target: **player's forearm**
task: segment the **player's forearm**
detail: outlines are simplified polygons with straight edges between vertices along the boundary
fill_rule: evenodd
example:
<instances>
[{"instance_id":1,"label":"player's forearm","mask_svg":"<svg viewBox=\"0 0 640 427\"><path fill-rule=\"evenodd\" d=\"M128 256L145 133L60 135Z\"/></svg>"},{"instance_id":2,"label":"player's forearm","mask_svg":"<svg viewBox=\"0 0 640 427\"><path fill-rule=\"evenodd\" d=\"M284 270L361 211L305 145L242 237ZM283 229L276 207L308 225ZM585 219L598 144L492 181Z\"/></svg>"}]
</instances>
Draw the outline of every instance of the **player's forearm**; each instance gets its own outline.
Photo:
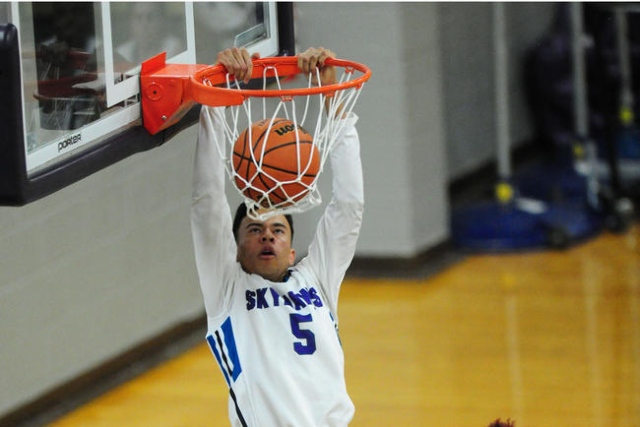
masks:
<instances>
[{"instance_id":1,"label":"player's forearm","mask_svg":"<svg viewBox=\"0 0 640 427\"><path fill-rule=\"evenodd\" d=\"M326 96L325 99L325 111L328 116L340 117L342 119L346 119L346 113L343 113L344 108L344 104L342 101L340 104L336 105L334 97L330 97Z\"/></svg>"},{"instance_id":2,"label":"player's forearm","mask_svg":"<svg viewBox=\"0 0 640 427\"><path fill-rule=\"evenodd\" d=\"M201 115L198 139L196 150L192 199L192 226L195 234L201 236L195 243L207 246L207 248L196 247L196 251L203 250L227 250L227 244L221 240L229 240L231 233L231 220L229 208L225 193L224 179L225 175L223 162L217 147L216 139L223 136L219 130L221 125L218 113L207 107L203 107Z\"/></svg>"},{"instance_id":3,"label":"player's forearm","mask_svg":"<svg viewBox=\"0 0 640 427\"><path fill-rule=\"evenodd\" d=\"M333 176L333 188L332 201L342 204L347 204L361 207L364 203L364 196L362 166L360 159L360 147L358 134L353 123L347 123L342 139L334 148L330 156L331 167ZM356 118L352 116L344 120L355 122Z\"/></svg>"},{"instance_id":4,"label":"player's forearm","mask_svg":"<svg viewBox=\"0 0 640 427\"><path fill-rule=\"evenodd\" d=\"M201 112L198 139L195 158L193 188L193 201L195 203L205 196L212 195L216 198L224 198L224 168L223 161L218 150L216 139L224 136L215 130L219 127L220 118L215 116L220 113L209 107L203 107Z\"/></svg>"},{"instance_id":5,"label":"player's forearm","mask_svg":"<svg viewBox=\"0 0 640 427\"><path fill-rule=\"evenodd\" d=\"M330 159L333 178L332 183L332 197L326 209L318 231L320 239L324 241L324 245L330 254L334 254L340 259L345 259L348 263L352 256L360 229L364 207L364 197L362 167L360 159L360 148L358 135L354 125L357 117L351 115L339 141L330 154Z\"/></svg>"},{"instance_id":6,"label":"player's forearm","mask_svg":"<svg viewBox=\"0 0 640 427\"><path fill-rule=\"evenodd\" d=\"M215 138L223 137L220 126L221 117L208 107L204 107L201 114L195 162L191 214L191 224L196 264L208 316L215 316L221 313L226 303L223 283L226 283L235 263L235 244L231 228L231 215L225 192L225 175L223 161L218 150Z\"/></svg>"},{"instance_id":7,"label":"player's forearm","mask_svg":"<svg viewBox=\"0 0 640 427\"><path fill-rule=\"evenodd\" d=\"M351 115L341 138L330 154L330 159L333 178L333 192L331 200L318 224L315 236L310 245L306 263L316 275L330 301L337 301L338 292L345 273L354 255L361 225L364 207L362 168L360 160L360 150L358 136L354 126L357 117Z\"/></svg>"}]
</instances>

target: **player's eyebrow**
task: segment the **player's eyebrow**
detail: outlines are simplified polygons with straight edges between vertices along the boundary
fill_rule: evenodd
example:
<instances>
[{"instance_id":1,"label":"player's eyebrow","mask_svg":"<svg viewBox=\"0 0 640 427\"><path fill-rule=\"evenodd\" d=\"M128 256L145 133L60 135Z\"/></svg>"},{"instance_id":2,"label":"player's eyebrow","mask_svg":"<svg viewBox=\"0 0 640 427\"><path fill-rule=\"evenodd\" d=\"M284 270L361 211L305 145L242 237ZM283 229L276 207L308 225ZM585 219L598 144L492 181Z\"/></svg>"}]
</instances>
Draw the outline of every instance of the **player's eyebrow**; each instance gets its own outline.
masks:
<instances>
[{"instance_id":1,"label":"player's eyebrow","mask_svg":"<svg viewBox=\"0 0 640 427\"><path fill-rule=\"evenodd\" d=\"M262 228L265 226L264 223L252 222L253 223L248 223L244 229L248 229L252 227L257 227ZM277 223L272 223L271 226L275 228L282 228L287 229L286 225L284 223L276 222Z\"/></svg>"}]
</instances>

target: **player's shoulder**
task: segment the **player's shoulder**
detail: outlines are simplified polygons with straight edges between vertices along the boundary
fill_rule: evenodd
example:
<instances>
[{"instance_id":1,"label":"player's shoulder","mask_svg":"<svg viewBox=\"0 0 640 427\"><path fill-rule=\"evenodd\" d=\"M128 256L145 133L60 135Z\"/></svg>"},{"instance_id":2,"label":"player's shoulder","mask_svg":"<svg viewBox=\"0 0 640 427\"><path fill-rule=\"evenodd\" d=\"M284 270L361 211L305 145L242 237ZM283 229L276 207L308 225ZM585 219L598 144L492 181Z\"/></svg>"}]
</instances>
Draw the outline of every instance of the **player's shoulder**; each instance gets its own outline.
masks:
<instances>
[{"instance_id":1,"label":"player's shoulder","mask_svg":"<svg viewBox=\"0 0 640 427\"><path fill-rule=\"evenodd\" d=\"M291 274L295 276L296 275L300 276L305 279L306 282L315 281L316 279L313 273L313 269L310 266L308 257L305 257L293 266L290 270Z\"/></svg>"}]
</instances>

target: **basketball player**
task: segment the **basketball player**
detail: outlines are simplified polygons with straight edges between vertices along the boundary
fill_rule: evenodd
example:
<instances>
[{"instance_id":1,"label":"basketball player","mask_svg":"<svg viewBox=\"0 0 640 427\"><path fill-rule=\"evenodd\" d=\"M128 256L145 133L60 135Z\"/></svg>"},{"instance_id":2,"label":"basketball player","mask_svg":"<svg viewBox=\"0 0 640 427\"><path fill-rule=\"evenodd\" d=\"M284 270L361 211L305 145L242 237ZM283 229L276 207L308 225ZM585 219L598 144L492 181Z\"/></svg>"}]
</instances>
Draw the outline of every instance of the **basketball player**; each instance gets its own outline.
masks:
<instances>
[{"instance_id":1,"label":"basketball player","mask_svg":"<svg viewBox=\"0 0 640 427\"><path fill-rule=\"evenodd\" d=\"M318 224L316 233L305 258L295 265L295 252L292 247L293 227L290 217L278 215L261 222L248 218L242 204L233 223L224 189L225 171L213 137L223 138L223 110L204 106L201 114L195 164L192 212L192 228L197 267L208 319L207 340L229 387L229 416L233 426L346 426L353 417L354 407L347 393L344 375L344 357L337 329L337 303L341 283L354 254L363 212L363 186L358 137L355 127L357 117L353 114L340 118L347 123L330 155L333 174L333 196ZM253 68L247 50L234 48L220 52L217 61L239 80L248 80ZM325 59L335 55L329 50L312 48L299 56L299 67L306 73L320 66L322 84L335 83L335 69L324 65Z\"/></svg>"}]
</instances>

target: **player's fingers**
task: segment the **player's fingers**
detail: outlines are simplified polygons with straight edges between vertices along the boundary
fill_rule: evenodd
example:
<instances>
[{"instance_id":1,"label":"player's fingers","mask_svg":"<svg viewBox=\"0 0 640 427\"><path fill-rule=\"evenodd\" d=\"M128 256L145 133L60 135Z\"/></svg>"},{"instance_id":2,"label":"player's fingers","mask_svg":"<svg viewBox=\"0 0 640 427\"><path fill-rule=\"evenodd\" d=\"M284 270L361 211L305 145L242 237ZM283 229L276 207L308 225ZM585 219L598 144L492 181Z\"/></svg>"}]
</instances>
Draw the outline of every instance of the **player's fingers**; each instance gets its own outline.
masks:
<instances>
[{"instance_id":1,"label":"player's fingers","mask_svg":"<svg viewBox=\"0 0 640 427\"><path fill-rule=\"evenodd\" d=\"M248 67L245 61L245 57L246 49L243 48L242 50L236 47L231 48L232 58L233 56L235 70L234 71L234 76L237 81L243 81L247 73L247 69Z\"/></svg>"},{"instance_id":2,"label":"player's fingers","mask_svg":"<svg viewBox=\"0 0 640 427\"><path fill-rule=\"evenodd\" d=\"M229 62L228 58L229 54L227 50L218 53L216 61L216 64L219 64L224 66L227 70L228 72L229 65L228 67Z\"/></svg>"},{"instance_id":3,"label":"player's fingers","mask_svg":"<svg viewBox=\"0 0 640 427\"><path fill-rule=\"evenodd\" d=\"M308 59L307 55L305 53L298 55L298 68L304 73L306 73L305 69L305 65Z\"/></svg>"},{"instance_id":4,"label":"player's fingers","mask_svg":"<svg viewBox=\"0 0 640 427\"><path fill-rule=\"evenodd\" d=\"M326 58L327 53L327 49L323 48L324 47L319 47L317 50L317 54L318 62L321 66Z\"/></svg>"},{"instance_id":5,"label":"player's fingers","mask_svg":"<svg viewBox=\"0 0 640 427\"><path fill-rule=\"evenodd\" d=\"M319 49L321 53L320 54L318 60L318 64L320 65L321 75L320 79L323 85L334 84L336 80L335 66L328 66L324 64L328 58L334 58L336 57L335 53L330 50L321 47Z\"/></svg>"},{"instance_id":6,"label":"player's fingers","mask_svg":"<svg viewBox=\"0 0 640 427\"><path fill-rule=\"evenodd\" d=\"M328 49L322 48L323 47L319 48L321 52L319 56L318 63L323 66L327 58L334 58L336 57L335 53Z\"/></svg>"},{"instance_id":7,"label":"player's fingers","mask_svg":"<svg viewBox=\"0 0 640 427\"><path fill-rule=\"evenodd\" d=\"M318 64L318 56L319 52L317 50L313 50L309 55L305 65L307 74L308 73L315 73L316 68Z\"/></svg>"},{"instance_id":8,"label":"player's fingers","mask_svg":"<svg viewBox=\"0 0 640 427\"><path fill-rule=\"evenodd\" d=\"M318 62L318 58L317 54L313 54L309 59L306 65L307 69L306 71L307 73L311 72L315 72Z\"/></svg>"},{"instance_id":9,"label":"player's fingers","mask_svg":"<svg viewBox=\"0 0 640 427\"><path fill-rule=\"evenodd\" d=\"M241 66L234 51L237 47L232 49L227 49L222 52L218 55L218 62L225 66L228 74L233 76L237 79L239 74L241 73Z\"/></svg>"},{"instance_id":10,"label":"player's fingers","mask_svg":"<svg viewBox=\"0 0 640 427\"><path fill-rule=\"evenodd\" d=\"M243 63L245 64L246 68L246 72L244 76L244 83L248 83L251 78L253 67L252 59L251 58L247 50L243 48L241 52L243 59Z\"/></svg>"},{"instance_id":11,"label":"player's fingers","mask_svg":"<svg viewBox=\"0 0 640 427\"><path fill-rule=\"evenodd\" d=\"M228 49L219 53L217 59L217 63L223 65L226 69L228 74L233 75L237 73L239 67L231 50Z\"/></svg>"},{"instance_id":12,"label":"player's fingers","mask_svg":"<svg viewBox=\"0 0 640 427\"><path fill-rule=\"evenodd\" d=\"M326 56L327 57L325 52L321 51L317 59L317 63L320 67L324 65L324 61L326 60Z\"/></svg>"},{"instance_id":13,"label":"player's fingers","mask_svg":"<svg viewBox=\"0 0 640 427\"><path fill-rule=\"evenodd\" d=\"M314 57L317 56L317 50L314 48L309 48L303 53L299 55L298 60L298 66L303 73L308 73L312 71L315 66L311 62L315 63Z\"/></svg>"}]
</instances>

